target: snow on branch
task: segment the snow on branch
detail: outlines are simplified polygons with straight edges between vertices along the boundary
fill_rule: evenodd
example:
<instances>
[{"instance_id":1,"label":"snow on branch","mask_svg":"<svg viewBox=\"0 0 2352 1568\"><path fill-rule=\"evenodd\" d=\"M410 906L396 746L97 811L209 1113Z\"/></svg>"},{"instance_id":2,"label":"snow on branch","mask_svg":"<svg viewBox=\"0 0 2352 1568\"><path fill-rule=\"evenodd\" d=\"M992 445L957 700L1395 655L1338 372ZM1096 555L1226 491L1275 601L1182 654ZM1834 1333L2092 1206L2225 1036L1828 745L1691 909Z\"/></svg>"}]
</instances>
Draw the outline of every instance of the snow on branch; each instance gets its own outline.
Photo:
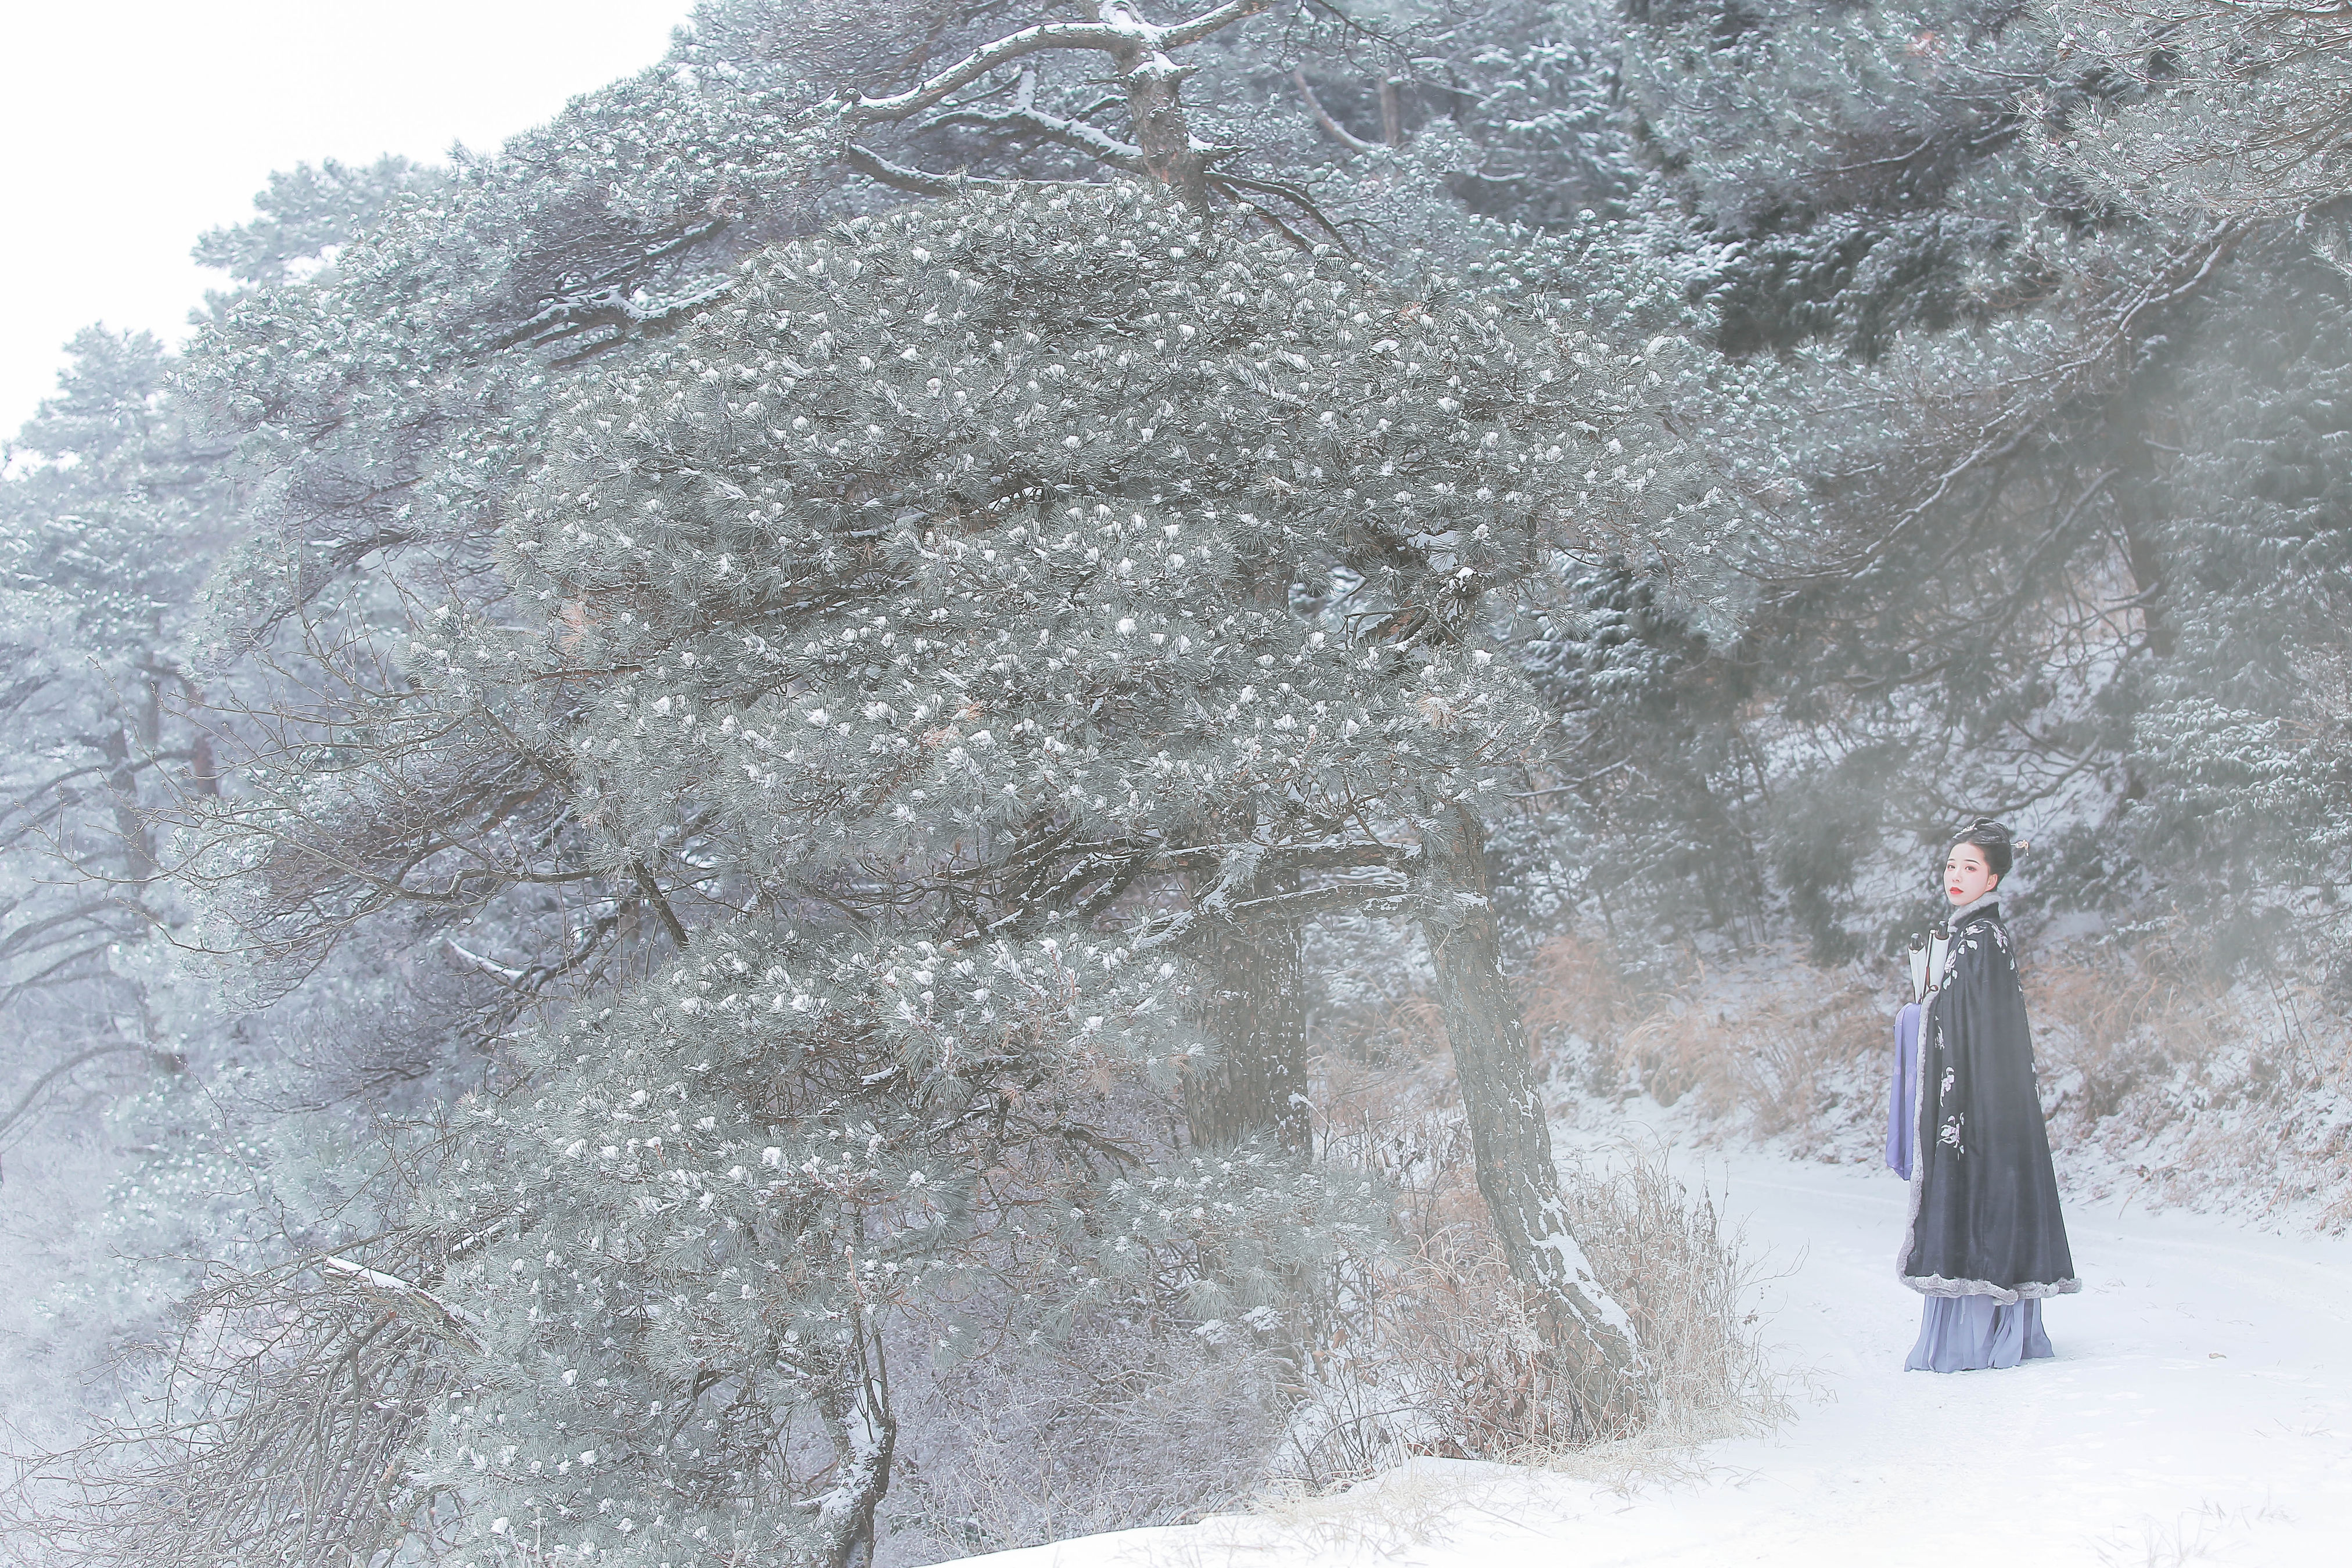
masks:
<instances>
[{"instance_id":1,"label":"snow on branch","mask_svg":"<svg viewBox=\"0 0 2352 1568\"><path fill-rule=\"evenodd\" d=\"M848 106L847 120L855 125L898 121L946 101L953 93L1011 62L1043 50L1064 49L1091 50L1122 55L1156 53L1196 42L1267 8L1272 0L1232 0L1183 23L1164 26L1150 25L1121 0L1108 0L1097 22L1045 24L1023 29L989 43L913 89L887 98L857 100Z\"/></svg>"},{"instance_id":2,"label":"snow on branch","mask_svg":"<svg viewBox=\"0 0 2352 1568\"><path fill-rule=\"evenodd\" d=\"M935 125L961 125L999 130L1025 129L1042 138L1088 154L1106 164L1130 173L1148 173L1141 150L1083 121L1023 106L1007 109L959 109L941 115L929 123Z\"/></svg>"},{"instance_id":3,"label":"snow on branch","mask_svg":"<svg viewBox=\"0 0 2352 1568\"><path fill-rule=\"evenodd\" d=\"M320 1259L321 1273L331 1285L352 1290L364 1299L432 1335L480 1355L486 1349L478 1316L447 1301L429 1289L344 1258L330 1256Z\"/></svg>"},{"instance_id":4,"label":"snow on branch","mask_svg":"<svg viewBox=\"0 0 2352 1568\"><path fill-rule=\"evenodd\" d=\"M845 160L852 168L878 183L914 195L946 197L971 191L1002 188L1007 182L960 174L941 175L896 163L864 147L853 143L845 150Z\"/></svg>"}]
</instances>

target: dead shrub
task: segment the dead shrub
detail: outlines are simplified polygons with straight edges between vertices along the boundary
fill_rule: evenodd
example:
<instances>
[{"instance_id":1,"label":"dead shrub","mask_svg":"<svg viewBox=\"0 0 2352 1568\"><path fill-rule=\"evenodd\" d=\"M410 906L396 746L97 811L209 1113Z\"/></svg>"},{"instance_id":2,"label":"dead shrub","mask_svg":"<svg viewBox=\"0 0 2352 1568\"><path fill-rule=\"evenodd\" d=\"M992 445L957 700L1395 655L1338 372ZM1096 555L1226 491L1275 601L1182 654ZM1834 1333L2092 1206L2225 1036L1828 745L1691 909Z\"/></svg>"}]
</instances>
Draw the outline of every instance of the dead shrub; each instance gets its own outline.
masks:
<instances>
[{"instance_id":1,"label":"dead shrub","mask_svg":"<svg viewBox=\"0 0 2352 1568\"><path fill-rule=\"evenodd\" d=\"M1858 1079L1889 1040L1891 1005L1858 971L1817 969L1787 950L1770 950L1717 972L1694 958L1690 984L1675 992L1645 993L1630 983L1601 943L1563 936L1538 948L1523 989L1531 1034L1556 1060L1582 1047L1587 1088L1602 1095L1641 1091L1671 1107L1689 1096L1708 1120L1739 1117L1758 1137L1790 1135L1813 1144L1833 1140L1871 1110Z\"/></svg>"},{"instance_id":2,"label":"dead shrub","mask_svg":"<svg viewBox=\"0 0 2352 1568\"><path fill-rule=\"evenodd\" d=\"M1753 1131L1765 1137L1789 1134L1819 1142L1850 1120L1857 1101L1848 1080L1854 1068L1874 1063L1890 1049L1891 1020L1883 997L1854 973L1801 967L1791 960L1775 967L1780 978L1737 1015L1718 1007L1716 1068L1700 1081L1710 1110L1718 1115L1743 1109L1752 1119ZM1878 1101L1865 1095L1863 1104L1874 1112Z\"/></svg>"},{"instance_id":3,"label":"dead shrub","mask_svg":"<svg viewBox=\"0 0 2352 1568\"><path fill-rule=\"evenodd\" d=\"M1211 1344L1186 1332L1147 1331L1131 1324L1087 1324L1063 1342L1016 1357L975 1358L898 1389L903 1445L886 1511L886 1562L912 1563L1003 1551L1120 1529L1185 1522L1243 1503L1260 1483L1283 1425L1283 1360L1264 1344ZM919 1367L919 1348L910 1346L900 1365Z\"/></svg>"},{"instance_id":4,"label":"dead shrub","mask_svg":"<svg viewBox=\"0 0 2352 1568\"><path fill-rule=\"evenodd\" d=\"M2095 1195L2120 1190L2147 1201L2202 1207L2222 1202L2265 1215L2298 1211L2322 1229L2341 1230L2352 1222L2352 1034L2310 981L2274 974L2229 982L2210 972L2180 932L2164 932L2134 944L2083 943L2028 966L2026 978L2043 1091L2062 1165Z\"/></svg>"},{"instance_id":5,"label":"dead shrub","mask_svg":"<svg viewBox=\"0 0 2352 1568\"><path fill-rule=\"evenodd\" d=\"M1613 1043L1654 1004L1632 981L1605 942L1569 933L1549 939L1534 949L1518 987L1526 1028L1531 1046L1540 1054L1557 1059L1566 1057L1578 1042Z\"/></svg>"},{"instance_id":6,"label":"dead shrub","mask_svg":"<svg viewBox=\"0 0 2352 1568\"><path fill-rule=\"evenodd\" d=\"M1706 1194L1693 1194L1667 1172L1662 1152L1624 1147L1604 1166L1571 1166L1562 1193L1572 1227L1603 1287L1627 1310L1654 1380L1643 1407L1622 1419L1596 1426L1572 1397L1545 1347L1531 1300L1510 1274L1477 1194L1466 1131L1456 1120L1423 1117L1407 1140L1390 1132L1374 1155L1398 1190L1405 1250L1370 1276L1327 1334L1304 1402L1277 1456L1277 1477L1315 1489L1354 1479L1416 1455L1543 1464L1598 1444L1643 1436L1685 1443L1769 1426L1786 1408L1761 1353L1755 1316L1741 1305L1751 1275Z\"/></svg>"},{"instance_id":7,"label":"dead shrub","mask_svg":"<svg viewBox=\"0 0 2352 1568\"><path fill-rule=\"evenodd\" d=\"M2026 973L2029 1010L2036 1026L2036 1053L2052 1119L2080 1137L2092 1136L2142 1089L2169 1077L2176 1065L2193 1068L2220 1057L2235 1031L2225 986L2159 939L2131 950L2111 943L2085 944L2041 958ZM2145 1124L2133 1130L2143 1138L2160 1129Z\"/></svg>"}]
</instances>

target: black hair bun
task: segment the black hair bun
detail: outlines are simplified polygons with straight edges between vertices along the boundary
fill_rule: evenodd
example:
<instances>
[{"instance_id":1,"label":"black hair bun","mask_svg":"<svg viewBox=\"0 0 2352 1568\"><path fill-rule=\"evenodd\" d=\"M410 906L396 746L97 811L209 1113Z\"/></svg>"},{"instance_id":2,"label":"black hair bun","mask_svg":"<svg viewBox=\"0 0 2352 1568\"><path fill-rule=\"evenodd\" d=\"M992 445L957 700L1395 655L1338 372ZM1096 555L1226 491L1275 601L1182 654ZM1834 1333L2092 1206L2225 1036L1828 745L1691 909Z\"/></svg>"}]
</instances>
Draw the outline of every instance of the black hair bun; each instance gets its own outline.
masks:
<instances>
[{"instance_id":1,"label":"black hair bun","mask_svg":"<svg viewBox=\"0 0 2352 1568\"><path fill-rule=\"evenodd\" d=\"M2006 876L2013 866L2015 854L2027 847L2027 844L2014 840L2006 826L1990 818L1979 816L1970 826L1954 837L1953 845L1967 844L1980 849L1989 869L1998 877Z\"/></svg>"}]
</instances>

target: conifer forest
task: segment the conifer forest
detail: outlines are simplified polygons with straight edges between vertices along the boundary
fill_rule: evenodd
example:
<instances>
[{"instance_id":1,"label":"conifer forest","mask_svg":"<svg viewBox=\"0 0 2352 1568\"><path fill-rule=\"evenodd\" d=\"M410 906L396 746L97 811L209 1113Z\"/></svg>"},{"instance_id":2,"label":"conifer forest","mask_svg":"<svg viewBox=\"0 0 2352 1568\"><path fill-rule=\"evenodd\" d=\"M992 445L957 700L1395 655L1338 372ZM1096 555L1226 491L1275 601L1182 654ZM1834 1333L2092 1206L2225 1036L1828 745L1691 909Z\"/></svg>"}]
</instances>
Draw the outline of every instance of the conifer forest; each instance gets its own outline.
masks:
<instances>
[{"instance_id":1,"label":"conifer forest","mask_svg":"<svg viewBox=\"0 0 2352 1568\"><path fill-rule=\"evenodd\" d=\"M262 170L249 217L190 239L227 277L183 346L91 327L0 473L0 1555L94 1568L890 1568L1322 1500L1439 1460L1562 1475L1798 1438L1816 1408L1759 1297L1776 1268L1692 1156L1837 1177L1903 1217L1879 1152L1906 947L1940 915L1945 846L1979 816L2029 838L2011 904L2051 1140L2079 1228L2172 1215L2323 1248L2352 1214L2352 7L2252 0L703 0L665 56L490 153ZM1886 1232L1867 1288L1916 1317Z\"/></svg>"}]
</instances>

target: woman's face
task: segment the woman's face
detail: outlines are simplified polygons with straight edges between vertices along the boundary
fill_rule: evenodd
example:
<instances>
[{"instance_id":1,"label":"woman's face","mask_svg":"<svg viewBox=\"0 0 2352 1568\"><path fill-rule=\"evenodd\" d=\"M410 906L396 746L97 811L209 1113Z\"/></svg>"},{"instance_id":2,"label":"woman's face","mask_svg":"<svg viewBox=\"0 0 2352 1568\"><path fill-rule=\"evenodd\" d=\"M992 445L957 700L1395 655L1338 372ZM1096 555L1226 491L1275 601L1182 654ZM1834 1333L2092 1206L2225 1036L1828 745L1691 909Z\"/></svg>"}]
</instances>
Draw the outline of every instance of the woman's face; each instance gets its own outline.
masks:
<instances>
[{"instance_id":1,"label":"woman's face","mask_svg":"<svg viewBox=\"0 0 2352 1568\"><path fill-rule=\"evenodd\" d=\"M1963 843L1952 847L1945 868L1945 886L1949 901L1956 906L1967 904L1984 895L1997 886L2000 878L1989 867L1979 847Z\"/></svg>"}]
</instances>

